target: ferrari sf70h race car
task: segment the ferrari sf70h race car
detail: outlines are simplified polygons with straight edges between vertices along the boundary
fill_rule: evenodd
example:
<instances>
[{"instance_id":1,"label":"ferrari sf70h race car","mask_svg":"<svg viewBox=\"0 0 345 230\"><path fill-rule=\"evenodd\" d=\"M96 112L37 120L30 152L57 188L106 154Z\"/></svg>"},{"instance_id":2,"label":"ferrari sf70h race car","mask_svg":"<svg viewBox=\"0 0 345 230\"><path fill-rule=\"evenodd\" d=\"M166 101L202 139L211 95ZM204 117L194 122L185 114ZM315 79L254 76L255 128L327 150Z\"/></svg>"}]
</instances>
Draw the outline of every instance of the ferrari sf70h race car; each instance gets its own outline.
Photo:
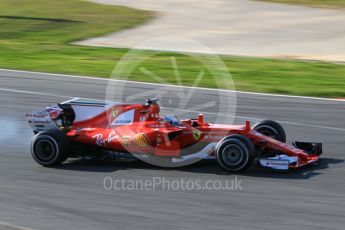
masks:
<instances>
[{"instance_id":1,"label":"ferrari sf70h race car","mask_svg":"<svg viewBox=\"0 0 345 230\"><path fill-rule=\"evenodd\" d=\"M285 131L279 123L269 120L263 121L251 127L249 120L242 125L211 124L204 121L204 116L200 113L197 118L181 120L173 115L160 116L160 109L157 98L147 99L145 104L121 104L99 101L84 100L76 98L26 115L29 122L35 134L31 144L31 153L36 162L47 167L57 166L70 157L90 155L94 157L117 159L136 159L155 164L157 159L163 159L163 166L178 166L202 159L215 159L224 170L231 172L237 172L247 170L255 161L259 166L282 170L286 170L301 167L319 160L322 150L322 144L309 142L295 142L291 145L287 144Z\"/></svg>"}]
</instances>

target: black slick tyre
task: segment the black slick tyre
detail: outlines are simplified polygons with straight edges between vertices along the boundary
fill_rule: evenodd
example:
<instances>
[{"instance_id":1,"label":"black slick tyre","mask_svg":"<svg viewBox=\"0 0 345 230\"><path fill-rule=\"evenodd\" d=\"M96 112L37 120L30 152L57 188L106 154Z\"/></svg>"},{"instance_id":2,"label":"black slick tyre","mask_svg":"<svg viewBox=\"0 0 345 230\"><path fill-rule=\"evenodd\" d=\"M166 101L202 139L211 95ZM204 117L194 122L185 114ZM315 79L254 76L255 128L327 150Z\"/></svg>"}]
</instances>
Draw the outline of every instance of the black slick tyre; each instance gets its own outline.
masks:
<instances>
[{"instance_id":1,"label":"black slick tyre","mask_svg":"<svg viewBox=\"0 0 345 230\"><path fill-rule=\"evenodd\" d=\"M216 148L216 153L217 161L222 168L226 171L234 173L244 171L250 167L253 163L255 156L255 149L253 143L246 137L242 135L237 134L231 135L221 140L218 144Z\"/></svg>"},{"instance_id":2,"label":"black slick tyre","mask_svg":"<svg viewBox=\"0 0 345 230\"><path fill-rule=\"evenodd\" d=\"M265 120L261 122L255 125L254 125L253 129L258 132L266 136L268 136L281 142L285 143L286 141L286 134L284 128L277 122L270 120Z\"/></svg>"},{"instance_id":3,"label":"black slick tyre","mask_svg":"<svg viewBox=\"0 0 345 230\"><path fill-rule=\"evenodd\" d=\"M37 163L43 166L47 167L51 167L56 166L60 164L65 161L68 157L69 151L69 140L66 136L61 130L55 129L50 129L52 130L47 130L39 133L35 135L31 143L31 152L32 156Z\"/></svg>"}]
</instances>

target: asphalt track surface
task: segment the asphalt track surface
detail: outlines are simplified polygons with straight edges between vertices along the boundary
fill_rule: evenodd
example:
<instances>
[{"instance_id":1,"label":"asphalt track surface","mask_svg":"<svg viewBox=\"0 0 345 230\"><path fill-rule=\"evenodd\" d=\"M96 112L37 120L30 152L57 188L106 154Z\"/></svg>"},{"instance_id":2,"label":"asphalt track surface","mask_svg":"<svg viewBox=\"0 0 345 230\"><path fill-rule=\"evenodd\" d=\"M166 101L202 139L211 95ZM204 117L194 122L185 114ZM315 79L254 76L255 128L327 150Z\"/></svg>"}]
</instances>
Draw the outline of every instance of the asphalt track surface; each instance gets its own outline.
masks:
<instances>
[{"instance_id":1,"label":"asphalt track surface","mask_svg":"<svg viewBox=\"0 0 345 230\"><path fill-rule=\"evenodd\" d=\"M261 57L289 58L334 61L345 62L345 29L344 25L345 21L344 11L335 9L325 9L284 4L271 3L252 0L194 0L190 1L180 0L167 0L163 1L149 0L90 0L97 3L121 5L155 12L155 18L147 23L133 28L99 37L89 39L79 42L79 44L98 46L132 48L138 47L151 50L165 50L183 52L192 52L207 53L211 51L219 54ZM195 47L188 45L184 45L186 37L201 43L207 47Z\"/></svg>"},{"instance_id":2,"label":"asphalt track surface","mask_svg":"<svg viewBox=\"0 0 345 230\"><path fill-rule=\"evenodd\" d=\"M241 93L237 93L237 113L239 123L246 117L256 121L266 118L281 120L286 129L289 141L297 139L324 142L324 154L320 162L297 171L282 173L253 168L246 173L237 175L226 174L214 162L202 162L196 165L175 169L168 169L151 166L143 163L122 163L85 160L71 160L56 168L45 168L38 165L30 158L29 147L32 133L24 118L24 113L54 103L62 101L74 96L99 99L103 99L106 81L102 80L43 74L0 70L0 122L1 126L0 141L0 229L26 229L15 226L22 226L33 229L199 229L343 229L345 224L345 171L344 167L345 151L345 102L302 98L269 96L265 95ZM154 177L164 177L170 180L215 180L226 181L236 178L241 181L242 190L195 191L164 191L158 187L151 191L106 191L103 187L103 179L108 176L115 179L150 180ZM156 85L133 83L126 83L126 95L156 89ZM192 107L213 97L216 91L195 90L197 97L189 102ZM216 114L205 109L205 115L212 120Z\"/></svg>"}]
</instances>

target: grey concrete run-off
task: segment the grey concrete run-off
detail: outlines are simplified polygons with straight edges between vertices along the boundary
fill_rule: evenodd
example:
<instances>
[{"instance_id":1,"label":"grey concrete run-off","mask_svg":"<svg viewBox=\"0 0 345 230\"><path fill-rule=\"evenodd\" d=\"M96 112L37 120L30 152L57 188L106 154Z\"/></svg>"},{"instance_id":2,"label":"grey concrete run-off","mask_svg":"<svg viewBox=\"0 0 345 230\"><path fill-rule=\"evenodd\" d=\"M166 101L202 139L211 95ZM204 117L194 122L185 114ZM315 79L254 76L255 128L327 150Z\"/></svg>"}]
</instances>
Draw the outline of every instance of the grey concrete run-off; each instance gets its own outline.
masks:
<instances>
[{"instance_id":1,"label":"grey concrete run-off","mask_svg":"<svg viewBox=\"0 0 345 230\"><path fill-rule=\"evenodd\" d=\"M213 52L221 54L247 56L289 58L334 61L345 61L345 10L325 9L270 3L248 0L217 0L213 1L203 0L184 1L180 0L157 1L151 0L91 0L98 3L122 5L157 12L157 17L146 24L124 31L85 40L77 43L84 45L131 48L136 47L154 50L165 50L183 52L195 52L206 53ZM209 48L193 48L181 45L185 37L199 42ZM159 41L147 42L160 37Z\"/></svg>"}]
</instances>

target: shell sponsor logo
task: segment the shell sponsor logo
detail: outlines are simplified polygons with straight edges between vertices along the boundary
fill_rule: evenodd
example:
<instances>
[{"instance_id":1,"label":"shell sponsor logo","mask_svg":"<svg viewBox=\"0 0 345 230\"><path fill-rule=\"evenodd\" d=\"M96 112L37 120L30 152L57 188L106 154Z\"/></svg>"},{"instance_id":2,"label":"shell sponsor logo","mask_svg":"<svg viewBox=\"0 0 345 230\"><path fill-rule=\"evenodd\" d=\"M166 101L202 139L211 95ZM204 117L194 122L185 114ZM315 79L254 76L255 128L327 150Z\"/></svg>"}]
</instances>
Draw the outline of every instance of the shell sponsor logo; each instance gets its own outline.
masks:
<instances>
[{"instance_id":1,"label":"shell sponsor logo","mask_svg":"<svg viewBox=\"0 0 345 230\"><path fill-rule=\"evenodd\" d=\"M135 136L134 141L137 146L141 148L146 148L150 146L150 143L148 137L144 134L139 134Z\"/></svg>"}]
</instances>

